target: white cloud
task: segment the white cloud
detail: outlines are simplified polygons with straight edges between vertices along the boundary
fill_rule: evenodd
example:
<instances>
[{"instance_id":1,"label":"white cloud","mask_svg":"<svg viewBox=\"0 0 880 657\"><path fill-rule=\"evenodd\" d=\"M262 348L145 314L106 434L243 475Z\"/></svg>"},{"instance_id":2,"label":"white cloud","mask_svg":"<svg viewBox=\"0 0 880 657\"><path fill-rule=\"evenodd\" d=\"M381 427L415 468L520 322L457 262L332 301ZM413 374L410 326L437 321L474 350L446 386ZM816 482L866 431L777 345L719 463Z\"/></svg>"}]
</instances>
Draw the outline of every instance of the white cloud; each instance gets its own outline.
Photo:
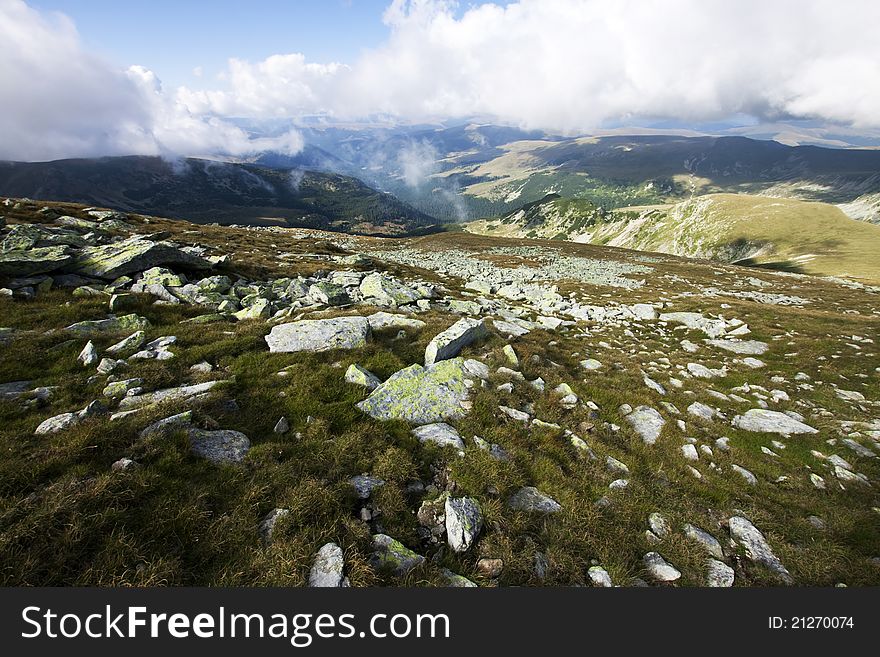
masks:
<instances>
[{"instance_id":1,"label":"white cloud","mask_svg":"<svg viewBox=\"0 0 880 657\"><path fill-rule=\"evenodd\" d=\"M215 115L194 113L174 95L167 94L154 73L140 66L119 70L83 48L74 24L62 14L43 15L20 0L0 0L0 159L46 160L67 157L124 154L177 155L220 153L240 155L272 148L292 155L302 149L302 138L294 128L279 137L253 139L243 130Z\"/></svg>"},{"instance_id":2,"label":"white cloud","mask_svg":"<svg viewBox=\"0 0 880 657\"><path fill-rule=\"evenodd\" d=\"M430 175L438 170L438 162L439 156L435 148L426 141L417 141L406 144L400 151L398 155L398 162L402 176L407 185L417 189Z\"/></svg>"},{"instance_id":3,"label":"white cloud","mask_svg":"<svg viewBox=\"0 0 880 657\"><path fill-rule=\"evenodd\" d=\"M456 14L457 3L440 0L394 0L383 15L392 33L381 47L368 51L350 66L308 64L301 55L275 56L258 63L231 60L228 90L217 92L182 92L183 102L199 111L234 112L258 116L292 115L301 112L328 112L345 119L381 112L413 119L487 114L516 125L565 131L587 131L607 122L644 118L707 121L744 113L766 118L794 116L862 126L880 125L880 42L873 33L880 22L880 4L871 0L742 1L696 0L642 1L630 0L521 0L503 7L485 3Z\"/></svg>"},{"instance_id":4,"label":"white cloud","mask_svg":"<svg viewBox=\"0 0 880 657\"><path fill-rule=\"evenodd\" d=\"M348 64L308 62L302 54L278 54L256 63L232 58L214 90L163 89L153 73L137 66L121 72L84 50L70 21L59 15L43 15L17 0L0 0L0 157L39 158L106 153L204 153L222 150L238 155L261 147L278 147L294 153L302 145L297 133L256 141L223 117L279 118L319 112L350 120L381 112L411 120L480 115L496 117L499 122L563 132L585 132L605 124L655 119L701 122L748 114L764 121L806 118L863 129L880 127L880 40L874 35L880 20L880 4L873 0L741 0L735 3L719 0L519 0L503 7L491 4L461 6L444 0L393 0L383 15L390 32L385 42Z\"/></svg>"}]
</instances>

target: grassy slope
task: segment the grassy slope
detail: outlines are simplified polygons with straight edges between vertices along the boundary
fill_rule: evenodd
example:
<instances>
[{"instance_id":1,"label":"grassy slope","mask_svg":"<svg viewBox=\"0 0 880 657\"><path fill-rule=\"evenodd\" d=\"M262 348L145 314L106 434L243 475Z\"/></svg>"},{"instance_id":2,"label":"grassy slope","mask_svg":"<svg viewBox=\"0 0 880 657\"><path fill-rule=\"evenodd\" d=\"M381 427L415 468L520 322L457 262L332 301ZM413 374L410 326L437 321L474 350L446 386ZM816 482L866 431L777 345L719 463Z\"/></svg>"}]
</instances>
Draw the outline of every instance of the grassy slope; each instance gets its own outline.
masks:
<instances>
[{"instance_id":1,"label":"grassy slope","mask_svg":"<svg viewBox=\"0 0 880 657\"><path fill-rule=\"evenodd\" d=\"M153 306L146 297L136 310L154 323L147 337L178 335L174 361L140 361L128 371L152 388L198 380L187 368L205 358L225 377L237 377L223 395L238 400L239 412L214 402L196 410L199 419L246 432L254 445L243 467L214 466L189 455L184 435L140 441L136 433L153 419L184 409L172 406L111 424L98 417L54 436L33 436L33 427L52 414L81 407L101 393L75 359L84 342L50 330L80 319L106 317L106 304L58 290L29 303L0 299L1 323L21 330L20 338L0 349L0 382L26 378L60 388L51 406L28 410L4 401L0 408L0 583L106 585L302 585L318 547L332 539L345 549L347 573L356 587L378 583L437 584L442 565L484 584L474 565L480 556L504 558L500 585L585 583L591 558L599 561L618 583L644 574L640 556L656 548L683 572L682 585L700 585L705 555L677 531L683 521L700 525L725 541L719 520L741 511L759 527L799 583L867 585L880 583L880 520L876 490L853 486L816 491L806 477L811 468L830 478L810 449L842 454L875 481L880 475L876 459L863 459L825 444L838 434L830 418L815 422L822 434L792 438L778 460L760 452L770 437L733 430L728 423L690 423L685 435L670 422L657 446L645 447L617 413L620 403L657 405L658 398L642 384L640 370L667 356L673 366L693 360L717 367L721 353L685 354L677 340L702 336L678 330L670 341L649 328L634 327L632 333L596 327L591 333L537 330L513 343L527 378L544 377L549 389L563 381L600 406L600 419L622 425L619 433L605 429L582 409L566 411L527 385L517 385L513 395L496 391L502 376L477 393L470 417L454 423L465 438L477 434L508 449L512 461L499 464L468 443L466 458L418 445L404 424L375 422L353 408L364 392L342 381L346 365L356 361L383 377L420 359L428 339L457 318L441 314L427 314L428 328L400 341L380 332L366 349L325 354L269 354L261 337L269 330L264 322L194 326L177 323L200 309ZM879 377L859 378L879 365L875 346L855 351L844 335L878 336L878 297L822 281L756 273L778 290L822 300L803 310L696 296L675 301L676 310L718 310L722 300L732 306L724 313L748 321L756 337L773 343L764 372L738 371L710 383L696 381L664 398L684 410L694 399L715 405L705 389L726 390L747 381L769 384L771 373L791 379L798 370L880 399ZM385 579L366 565L370 532L354 515L356 505L347 478L368 471L387 480L375 499L386 531L417 550L415 500L406 496L406 483L416 476L425 481L448 469L460 493L479 498L487 520L478 546L461 556L445 552L404 579ZM736 267L688 262L661 257L643 289L628 291L568 283L588 300L604 305L608 293L625 302L652 301L711 285L730 287L753 272ZM205 226L203 241L256 252L262 274L290 275L316 266L308 260L273 258L279 252L309 253L326 248L326 240ZM531 431L497 413L498 403L515 406L532 400L539 416L580 432L602 459L608 454L629 464L632 484L622 495L607 491L613 476L599 463L581 459L565 440L547 432ZM709 443L721 434L731 437L731 452L715 454L723 473L715 473L701 460L702 482L691 476L679 450L687 434ZM559 499L564 511L547 519L510 511L502 499L521 485L534 485ZM485 247L525 243L446 233L407 242L431 249ZM872 413L855 411L822 386L815 394L800 392L781 408L804 411L795 401L807 397L843 419L869 419ZM668 515L675 533L658 548L644 540L647 513L658 510ZM269 547L260 545L257 524L275 506L292 510ZM640 254L574 243L553 243L566 254L631 260ZM500 336L464 350L495 368L505 363ZM778 584L770 574L739 559L737 585ZM134 457L142 466L128 473L110 473L109 465L122 456ZM728 468L732 461L750 469L761 481L752 489ZM603 372L584 375L576 363L589 355L607 364ZM550 565L543 583L533 573L535 551L545 553ZM193 226L157 220L142 229L182 231ZM293 431L282 437L271 430L280 415L289 417ZM805 519L813 513L827 520L827 530L818 532ZM601 511L593 503L604 494L614 498L613 510ZM397 245L374 239L358 241L371 247ZM100 350L122 336L97 339ZM283 367L292 367L292 376L276 377ZM595 422L597 428L581 431L582 422Z\"/></svg>"},{"instance_id":2,"label":"grassy slope","mask_svg":"<svg viewBox=\"0 0 880 657\"><path fill-rule=\"evenodd\" d=\"M511 223L504 218L478 221L467 225L467 230L478 234L552 238L563 232L572 240L687 256L725 260L745 260L749 263L804 273L850 277L870 282L880 282L880 227L851 219L835 206L823 203L736 194L713 194L699 197L673 205L623 208L610 215L610 219L584 227L585 220L591 216L593 208L587 201L584 208L557 200L549 202L540 214L548 220L545 227L526 226L529 217L508 215L518 220Z\"/></svg>"}]
</instances>

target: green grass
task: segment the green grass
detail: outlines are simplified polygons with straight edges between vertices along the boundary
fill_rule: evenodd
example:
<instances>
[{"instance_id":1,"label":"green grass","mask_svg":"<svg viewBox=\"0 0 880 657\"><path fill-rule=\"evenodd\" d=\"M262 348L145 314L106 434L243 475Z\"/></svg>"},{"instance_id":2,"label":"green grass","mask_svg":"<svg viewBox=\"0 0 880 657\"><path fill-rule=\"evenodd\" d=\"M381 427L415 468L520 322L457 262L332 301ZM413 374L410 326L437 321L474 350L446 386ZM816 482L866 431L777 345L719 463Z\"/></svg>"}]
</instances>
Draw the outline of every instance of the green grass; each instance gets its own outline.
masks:
<instances>
[{"instance_id":1,"label":"green grass","mask_svg":"<svg viewBox=\"0 0 880 657\"><path fill-rule=\"evenodd\" d=\"M215 378L234 381L194 409L198 425L244 431L253 446L240 466L217 466L193 457L184 434L138 439L144 425L187 408L173 403L113 422L98 416L58 435L34 436L34 428L48 416L79 409L100 396L103 382L88 383L91 373L75 361L85 341L57 330L75 321L106 317L106 303L55 290L32 301L0 299L0 324L17 329L14 340L0 347L0 382L24 379L58 388L47 406L0 401L0 585L303 585L320 545L332 540L343 548L351 585L440 585L443 566L485 585L568 585L588 583L587 568L596 561L621 585L645 576L641 556L655 549L684 573L678 585L701 585L705 554L679 531L683 523L698 525L727 545L725 522L733 514L746 515L764 534L799 585L880 585L880 514L876 513L879 464L826 441L839 437L836 424L795 403L800 399L845 420L876 418L876 408L858 409L837 398L828 384L861 391L870 400L880 399L878 344L849 348L847 335L880 336L877 296L812 278L782 278L766 272L659 257L643 289L621 290L565 282L560 287L593 303L650 301L673 298L675 310L720 311L748 322L755 338L772 344L762 371L733 368L724 379L687 382L686 390L669 389L666 398L683 412L694 401L723 406L729 416L750 406L715 402L705 389L725 392L748 381L772 388L771 375L785 376L792 401L773 407L804 413L820 434L788 439L777 460L760 452L774 437L734 430L728 421L688 422L684 433L670 420L656 446L644 446L619 413L621 403L658 405L660 398L642 384L641 369L666 386L660 358L669 358L669 375L692 360L715 368L734 357L706 348L691 356L678 346L685 337L699 343L703 335L669 329L665 336L651 322L624 329L606 326L533 332L513 342L527 379L544 378L547 394L518 382L512 395L495 389L507 379L494 373L489 386L475 391L471 414L453 423L466 441L466 456L419 445L404 423L375 421L354 408L365 392L343 380L345 368L355 361L384 378L422 358L427 341L457 318L432 311L421 316L428 326L397 341L395 331L377 332L368 347L320 354L269 354L263 339L269 326L258 321L197 326L179 322L202 312L199 308L153 306L146 297L132 310L150 319L149 339L176 334L175 360L132 363L125 376L143 377L149 390ZM445 487L478 500L486 519L479 541L464 555L420 543L415 510ZM386 480L373 496L382 530L430 559L403 579L372 571L367 562L372 542L347 479L366 471ZM747 275L774 283L774 290L813 299L805 309L769 306L729 297L715 299L697 294L702 285L731 289ZM575 431L598 454L597 462L582 457L564 437L550 430L530 430L498 412L499 404L517 407L532 402L538 417ZM248 264L253 270L276 275L307 273L314 264L304 259L282 268L268 256L283 236L248 233L240 238L264 257ZM546 517L512 511L504 500L525 484L535 486L560 502L563 511ZM720 435L730 437L731 452L715 451L716 472L700 457L701 480L694 479L679 451L687 436L711 446ZM810 450L842 455L874 482L874 487L840 486ZM514 243L452 232L410 241L424 248L481 248ZM598 418L583 408L563 410L549 392L562 381L599 406ZM506 364L501 337L494 336L463 351L495 369ZM732 560L739 585L777 585L774 576L739 556ZM674 532L657 547L646 540L647 516L656 510L668 517ZM585 245L553 243L565 253L628 260L639 254ZM625 491L610 491L605 456L621 460L630 467L630 486ZM257 525L276 506L290 509L269 546L262 545ZM504 559L504 569L497 582L480 578L476 562L483 557ZM512 458L495 462L472 444L474 434L501 445ZM791 383L799 370L808 373L817 389L799 392ZM729 467L733 462L755 473L760 483L751 488ZM110 472L111 463L123 457L134 458L141 466L128 472ZM414 479L437 488L422 498L407 492ZM204 359L216 367L211 375L193 375L188 367ZM577 363L590 356L605 364L600 372L586 373ZM807 478L811 469L825 477L829 489L816 491ZM536 552L549 561L545 580L534 573ZM272 429L282 414L290 420L291 432L278 436ZM204 241L225 239L227 229L207 229ZM827 529L815 530L806 519L813 514L825 519ZM124 335L109 335L95 340L100 351ZM609 509L595 506L603 495L613 500ZM303 253L315 248L313 242L297 246Z\"/></svg>"}]
</instances>

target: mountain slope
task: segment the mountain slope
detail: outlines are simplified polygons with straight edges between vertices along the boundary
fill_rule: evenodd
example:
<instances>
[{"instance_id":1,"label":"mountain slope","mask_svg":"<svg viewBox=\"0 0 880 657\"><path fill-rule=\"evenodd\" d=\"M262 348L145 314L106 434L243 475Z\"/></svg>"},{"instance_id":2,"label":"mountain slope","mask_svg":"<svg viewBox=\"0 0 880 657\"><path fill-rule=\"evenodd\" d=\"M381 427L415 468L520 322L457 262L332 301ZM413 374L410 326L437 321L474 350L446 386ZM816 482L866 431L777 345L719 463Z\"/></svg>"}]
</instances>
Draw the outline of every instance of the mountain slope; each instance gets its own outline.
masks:
<instances>
[{"instance_id":1,"label":"mountain slope","mask_svg":"<svg viewBox=\"0 0 880 657\"><path fill-rule=\"evenodd\" d=\"M185 218L193 221L263 225L280 224L366 234L400 234L434 223L432 218L408 206L389 194L377 191L355 178L327 173L279 170L251 165L189 159L172 162L159 158L131 156L94 159L77 159L40 163L0 162L0 194L38 199L52 199L91 204L146 214Z\"/></svg>"},{"instance_id":2,"label":"mountain slope","mask_svg":"<svg viewBox=\"0 0 880 657\"><path fill-rule=\"evenodd\" d=\"M880 281L880 227L848 218L839 208L830 204L738 194L711 194L672 205L625 208L606 214L599 212L588 203L551 198L496 219L474 222L464 226L467 231L481 234L520 237L556 238L692 257L758 265L806 273L851 277L875 282Z\"/></svg>"},{"instance_id":3,"label":"mountain slope","mask_svg":"<svg viewBox=\"0 0 880 657\"><path fill-rule=\"evenodd\" d=\"M583 197L607 208L657 203L683 198L694 193L742 192L845 204L865 195L880 192L880 151L867 149L833 149L810 146L788 146L772 141L762 141L739 137L688 137L664 135L585 137L558 141L537 140L514 142L502 146L503 154L486 162L449 169L437 175L455 179L461 184L463 195L494 202L497 215L510 210L513 204L535 201L550 193L571 197ZM854 218L869 219L872 213L853 212Z\"/></svg>"}]
</instances>

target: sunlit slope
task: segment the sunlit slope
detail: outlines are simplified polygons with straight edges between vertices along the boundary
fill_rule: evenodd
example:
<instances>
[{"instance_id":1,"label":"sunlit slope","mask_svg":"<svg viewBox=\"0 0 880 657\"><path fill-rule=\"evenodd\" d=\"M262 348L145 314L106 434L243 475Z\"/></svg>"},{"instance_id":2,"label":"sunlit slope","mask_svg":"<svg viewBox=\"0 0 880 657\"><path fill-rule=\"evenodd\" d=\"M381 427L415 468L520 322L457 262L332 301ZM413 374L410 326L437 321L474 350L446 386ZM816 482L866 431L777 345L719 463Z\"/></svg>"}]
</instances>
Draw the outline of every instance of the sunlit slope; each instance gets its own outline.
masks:
<instances>
[{"instance_id":1,"label":"sunlit slope","mask_svg":"<svg viewBox=\"0 0 880 657\"><path fill-rule=\"evenodd\" d=\"M603 217L586 205L582 216L567 212L562 223L558 199L550 200L545 208L533 207L522 213L522 227L517 231L507 217L470 224L467 230L484 234L503 234L507 236L557 238L729 262L740 262L811 274L845 276L872 282L880 281L880 227L848 218L837 206L823 203L735 194L711 194L670 205L623 208ZM540 214L549 220L537 227L533 217Z\"/></svg>"}]
</instances>

